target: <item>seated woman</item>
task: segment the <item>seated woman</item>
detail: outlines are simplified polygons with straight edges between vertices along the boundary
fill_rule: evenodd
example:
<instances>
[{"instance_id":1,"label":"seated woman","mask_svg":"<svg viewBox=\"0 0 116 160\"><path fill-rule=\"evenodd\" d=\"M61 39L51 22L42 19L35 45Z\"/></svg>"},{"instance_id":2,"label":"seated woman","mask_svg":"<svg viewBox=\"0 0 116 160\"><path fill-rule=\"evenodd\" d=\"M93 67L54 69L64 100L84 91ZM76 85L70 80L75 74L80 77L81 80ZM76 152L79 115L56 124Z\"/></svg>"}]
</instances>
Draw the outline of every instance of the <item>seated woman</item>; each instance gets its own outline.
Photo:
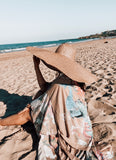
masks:
<instances>
[{"instance_id":1,"label":"seated woman","mask_svg":"<svg viewBox=\"0 0 116 160\"><path fill-rule=\"evenodd\" d=\"M33 54L34 64L38 82L41 89L41 94L39 98L37 93L36 98L31 104L27 105L25 109L17 114L4 119L0 119L0 125L4 126L5 125L21 125L31 120L34 123L37 133L40 138L38 150L38 159L41 160L47 159L53 160L57 159L66 160L75 160L104 159L102 153L92 150L92 146L93 138L91 122L87 112L87 106L85 100L84 84L90 84L96 81L96 77L89 72L81 66L75 61L75 57L76 51L70 44L62 44L57 48L55 53L47 50L33 47L28 47L27 50ZM51 83L47 83L44 79L39 68L40 60L42 60L45 65L50 68L58 72L57 78Z\"/></svg>"}]
</instances>

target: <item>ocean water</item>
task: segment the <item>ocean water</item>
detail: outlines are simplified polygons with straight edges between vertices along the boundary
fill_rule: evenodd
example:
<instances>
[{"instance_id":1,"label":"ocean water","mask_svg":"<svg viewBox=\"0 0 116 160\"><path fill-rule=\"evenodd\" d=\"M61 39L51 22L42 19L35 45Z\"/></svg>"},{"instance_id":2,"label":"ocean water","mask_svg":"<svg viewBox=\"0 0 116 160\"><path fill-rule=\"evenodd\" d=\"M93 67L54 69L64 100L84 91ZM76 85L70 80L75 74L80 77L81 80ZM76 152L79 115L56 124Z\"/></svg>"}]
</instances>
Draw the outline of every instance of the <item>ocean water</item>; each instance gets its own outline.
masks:
<instances>
[{"instance_id":1,"label":"ocean water","mask_svg":"<svg viewBox=\"0 0 116 160\"><path fill-rule=\"evenodd\" d=\"M74 43L82 41L87 41L87 39L66 39L64 40L50 41L39 42L25 43L9 44L6 44L0 45L0 52L1 54L4 53L17 51L21 51L26 49L26 47L31 46L38 47L42 48L47 47L57 46L63 43Z\"/></svg>"}]
</instances>

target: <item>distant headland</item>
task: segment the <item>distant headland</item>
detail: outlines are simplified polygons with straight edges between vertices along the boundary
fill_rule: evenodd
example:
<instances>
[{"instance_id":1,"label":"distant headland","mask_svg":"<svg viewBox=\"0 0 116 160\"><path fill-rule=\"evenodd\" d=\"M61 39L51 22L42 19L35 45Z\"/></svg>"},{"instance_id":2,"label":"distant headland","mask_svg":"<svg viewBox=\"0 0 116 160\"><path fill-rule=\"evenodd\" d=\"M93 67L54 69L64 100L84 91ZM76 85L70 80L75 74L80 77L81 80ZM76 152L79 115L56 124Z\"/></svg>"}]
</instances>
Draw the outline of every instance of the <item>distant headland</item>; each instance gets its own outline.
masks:
<instances>
[{"instance_id":1,"label":"distant headland","mask_svg":"<svg viewBox=\"0 0 116 160\"><path fill-rule=\"evenodd\" d=\"M102 32L99 34L95 34L87 36L80 37L77 39L88 39L101 38L111 37L116 36L116 30L109 30L111 31L106 31Z\"/></svg>"}]
</instances>

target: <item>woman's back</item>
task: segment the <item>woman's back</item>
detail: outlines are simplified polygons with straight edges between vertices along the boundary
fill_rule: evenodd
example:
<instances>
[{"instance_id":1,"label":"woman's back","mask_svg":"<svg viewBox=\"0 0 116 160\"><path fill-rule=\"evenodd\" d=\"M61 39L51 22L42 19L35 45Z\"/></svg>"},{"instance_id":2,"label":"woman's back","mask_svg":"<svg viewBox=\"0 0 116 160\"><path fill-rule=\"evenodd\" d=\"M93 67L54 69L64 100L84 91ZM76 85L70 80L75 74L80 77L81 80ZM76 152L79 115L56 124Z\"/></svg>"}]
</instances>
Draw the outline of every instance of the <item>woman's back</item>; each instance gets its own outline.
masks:
<instances>
[{"instance_id":1,"label":"woman's back","mask_svg":"<svg viewBox=\"0 0 116 160\"><path fill-rule=\"evenodd\" d=\"M85 95L83 90L78 86L74 85L70 79L64 75L62 75L62 76L54 81L49 88L44 94L34 101L33 101L31 105L32 107L32 116L34 124L38 134L39 135L44 138L42 139L44 140L40 140L43 145L44 146L48 146L51 148L51 144L54 140L54 145L55 147L51 149L51 152L52 154L58 146L59 149L57 153L61 160L64 156L66 160L66 157L70 155L70 159L71 157L75 158L82 149L83 151L83 156L81 155L84 158L86 154L84 154L86 150L90 147L92 139L92 129L90 120L87 112L87 108L84 95ZM71 152L69 151L72 150Z\"/></svg>"}]
</instances>

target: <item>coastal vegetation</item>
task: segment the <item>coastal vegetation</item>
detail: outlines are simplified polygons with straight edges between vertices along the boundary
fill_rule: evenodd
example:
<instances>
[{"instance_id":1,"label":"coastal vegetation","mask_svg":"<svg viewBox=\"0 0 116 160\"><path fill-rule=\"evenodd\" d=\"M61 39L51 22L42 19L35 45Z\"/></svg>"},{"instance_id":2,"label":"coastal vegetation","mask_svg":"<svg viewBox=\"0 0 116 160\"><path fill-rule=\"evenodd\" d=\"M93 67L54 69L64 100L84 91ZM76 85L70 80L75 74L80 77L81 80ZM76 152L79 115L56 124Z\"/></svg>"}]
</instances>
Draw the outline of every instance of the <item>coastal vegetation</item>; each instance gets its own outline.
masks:
<instances>
[{"instance_id":1,"label":"coastal vegetation","mask_svg":"<svg viewBox=\"0 0 116 160\"><path fill-rule=\"evenodd\" d=\"M98 34L94 34L87 36L80 37L77 39L87 39L100 38L104 38L109 37L116 36L116 30L109 30L111 31L106 31L99 33L101 34L96 33Z\"/></svg>"}]
</instances>

